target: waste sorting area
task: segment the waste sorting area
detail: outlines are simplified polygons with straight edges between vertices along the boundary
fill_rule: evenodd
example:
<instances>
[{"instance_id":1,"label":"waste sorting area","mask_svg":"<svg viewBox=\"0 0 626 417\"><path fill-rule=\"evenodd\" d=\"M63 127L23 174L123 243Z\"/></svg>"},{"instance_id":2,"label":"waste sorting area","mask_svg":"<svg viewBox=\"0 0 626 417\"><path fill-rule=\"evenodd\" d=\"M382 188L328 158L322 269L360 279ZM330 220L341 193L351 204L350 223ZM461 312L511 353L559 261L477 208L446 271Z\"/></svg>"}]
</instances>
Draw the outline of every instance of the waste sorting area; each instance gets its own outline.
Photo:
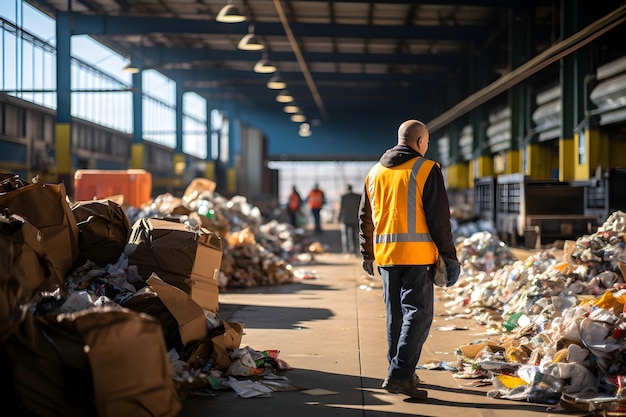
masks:
<instances>
[{"instance_id":1,"label":"waste sorting area","mask_svg":"<svg viewBox=\"0 0 626 417\"><path fill-rule=\"evenodd\" d=\"M267 396L270 392L298 389L279 376L293 367L281 358L279 345L260 351L244 342L245 323L221 318L219 294L245 288L292 285L311 276L296 267L311 263L325 248L312 234L276 220L268 220L242 196L225 199L205 180L194 180L182 196L160 195L143 207L128 206L116 195L102 200L70 201L62 184L47 184L4 175L0 192L0 244L3 248L0 302L3 373L10 387L9 397L21 415L68 416L178 415L188 397L234 391L240 399ZM418 365L423 369L440 369L456 378L488 386L487 397L545 405L547 410L602 415L626 415L621 394L626 365L626 348L624 319L626 259L625 248L626 213L612 212L598 231L519 260L489 227L454 227L462 270L458 285L436 292L449 317L465 317L484 328L484 337L456 346L452 360Z\"/></svg>"}]
</instances>

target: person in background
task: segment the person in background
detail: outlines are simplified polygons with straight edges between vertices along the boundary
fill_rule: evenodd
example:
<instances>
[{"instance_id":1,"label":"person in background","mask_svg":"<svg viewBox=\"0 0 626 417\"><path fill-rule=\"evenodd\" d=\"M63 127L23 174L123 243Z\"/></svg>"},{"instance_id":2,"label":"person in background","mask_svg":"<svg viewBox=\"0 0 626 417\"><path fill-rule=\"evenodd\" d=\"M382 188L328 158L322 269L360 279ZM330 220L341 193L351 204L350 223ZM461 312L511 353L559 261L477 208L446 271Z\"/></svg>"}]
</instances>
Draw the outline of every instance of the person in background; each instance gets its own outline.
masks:
<instances>
[{"instance_id":1,"label":"person in background","mask_svg":"<svg viewBox=\"0 0 626 417\"><path fill-rule=\"evenodd\" d=\"M447 286L455 285L461 272L451 229L449 202L442 173L439 164L424 157L429 145L429 133L426 126L418 120L407 120L399 126L397 144L385 152L367 174L359 210L360 248L363 269L369 276L374 277L374 261L382 280L386 315L388 349L387 358L389 363L387 376L382 385L389 393L399 393L424 401L428 396L427 391L419 388L420 381L415 371L432 323L434 306L434 266L439 256L443 257L447 274Z\"/></svg>"},{"instance_id":2,"label":"person in background","mask_svg":"<svg viewBox=\"0 0 626 417\"><path fill-rule=\"evenodd\" d=\"M321 222L321 210L326 201L324 193L319 187L320 186L316 183L307 196L307 200L308 206L312 214L314 222L314 229L316 233L322 233Z\"/></svg>"},{"instance_id":3,"label":"person in background","mask_svg":"<svg viewBox=\"0 0 626 417\"><path fill-rule=\"evenodd\" d=\"M352 185L348 184L346 188L346 192L341 196L338 218L341 228L341 236L342 250L344 253L359 254L359 220L358 215L361 196L353 191Z\"/></svg>"},{"instance_id":4,"label":"person in background","mask_svg":"<svg viewBox=\"0 0 626 417\"><path fill-rule=\"evenodd\" d=\"M298 222L298 215L300 214L300 210L302 205L302 198L297 190L296 186L293 186L287 204L287 210L289 215L290 223L295 227L299 227Z\"/></svg>"}]
</instances>

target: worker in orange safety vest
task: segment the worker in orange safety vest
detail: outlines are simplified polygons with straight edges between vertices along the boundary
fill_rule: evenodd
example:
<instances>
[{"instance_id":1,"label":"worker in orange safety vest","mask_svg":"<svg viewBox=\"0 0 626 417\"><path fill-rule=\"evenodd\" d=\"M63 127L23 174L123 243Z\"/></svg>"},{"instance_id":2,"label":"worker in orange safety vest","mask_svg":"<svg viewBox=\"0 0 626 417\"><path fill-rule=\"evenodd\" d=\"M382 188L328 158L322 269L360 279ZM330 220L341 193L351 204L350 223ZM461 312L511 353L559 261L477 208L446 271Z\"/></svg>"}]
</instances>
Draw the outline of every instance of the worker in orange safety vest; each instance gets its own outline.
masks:
<instances>
[{"instance_id":1,"label":"worker in orange safety vest","mask_svg":"<svg viewBox=\"0 0 626 417\"><path fill-rule=\"evenodd\" d=\"M326 201L324 193L319 187L320 186L316 183L307 196L307 200L308 206L312 214L314 222L314 229L316 233L322 233L321 222L321 210Z\"/></svg>"}]
</instances>

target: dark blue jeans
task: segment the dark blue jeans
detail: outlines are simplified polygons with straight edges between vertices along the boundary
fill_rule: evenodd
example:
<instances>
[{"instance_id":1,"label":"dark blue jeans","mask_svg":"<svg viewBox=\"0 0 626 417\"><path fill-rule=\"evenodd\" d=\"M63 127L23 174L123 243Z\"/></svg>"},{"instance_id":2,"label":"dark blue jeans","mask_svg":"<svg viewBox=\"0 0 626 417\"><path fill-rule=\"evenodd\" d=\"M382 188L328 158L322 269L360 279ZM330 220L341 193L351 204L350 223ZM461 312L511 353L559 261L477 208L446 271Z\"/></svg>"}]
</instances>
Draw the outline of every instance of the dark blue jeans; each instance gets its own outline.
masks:
<instances>
[{"instance_id":1,"label":"dark blue jeans","mask_svg":"<svg viewBox=\"0 0 626 417\"><path fill-rule=\"evenodd\" d=\"M389 362L388 377L398 380L404 380L412 378L433 320L434 302L433 267L429 265L422 266L410 266L378 267L383 284L383 296L386 307L386 315L388 350L387 358Z\"/></svg>"},{"instance_id":2,"label":"dark blue jeans","mask_svg":"<svg viewBox=\"0 0 626 417\"><path fill-rule=\"evenodd\" d=\"M312 217L313 215L314 225L314 230L317 232L321 232L321 214L320 216L321 209L311 209Z\"/></svg>"}]
</instances>

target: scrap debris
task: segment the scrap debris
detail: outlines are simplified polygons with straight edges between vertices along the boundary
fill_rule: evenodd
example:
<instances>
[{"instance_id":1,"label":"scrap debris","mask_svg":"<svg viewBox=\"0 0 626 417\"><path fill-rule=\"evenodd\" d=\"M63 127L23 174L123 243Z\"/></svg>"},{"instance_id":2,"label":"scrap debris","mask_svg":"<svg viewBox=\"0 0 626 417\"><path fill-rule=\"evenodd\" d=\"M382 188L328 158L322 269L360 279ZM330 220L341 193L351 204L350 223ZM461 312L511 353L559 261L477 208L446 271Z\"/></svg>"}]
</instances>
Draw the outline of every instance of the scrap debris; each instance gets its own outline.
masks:
<instances>
[{"instance_id":1,"label":"scrap debris","mask_svg":"<svg viewBox=\"0 0 626 417\"><path fill-rule=\"evenodd\" d=\"M460 242L457 248L464 269L458 283L447 296L446 306L471 312L471 316L479 325L483 325L493 337L481 339L457 349L454 365L460 370L454 373L455 378L489 381L494 388L486 394L491 397L546 404L567 410L593 412L610 412L614 415L626 415L626 402L622 397L626 367L626 318L624 314L626 299L626 213L615 211L596 232L565 243L562 257L557 257L553 249L544 250L523 260L514 260L504 244L489 232L478 232Z\"/></svg>"}]
</instances>

